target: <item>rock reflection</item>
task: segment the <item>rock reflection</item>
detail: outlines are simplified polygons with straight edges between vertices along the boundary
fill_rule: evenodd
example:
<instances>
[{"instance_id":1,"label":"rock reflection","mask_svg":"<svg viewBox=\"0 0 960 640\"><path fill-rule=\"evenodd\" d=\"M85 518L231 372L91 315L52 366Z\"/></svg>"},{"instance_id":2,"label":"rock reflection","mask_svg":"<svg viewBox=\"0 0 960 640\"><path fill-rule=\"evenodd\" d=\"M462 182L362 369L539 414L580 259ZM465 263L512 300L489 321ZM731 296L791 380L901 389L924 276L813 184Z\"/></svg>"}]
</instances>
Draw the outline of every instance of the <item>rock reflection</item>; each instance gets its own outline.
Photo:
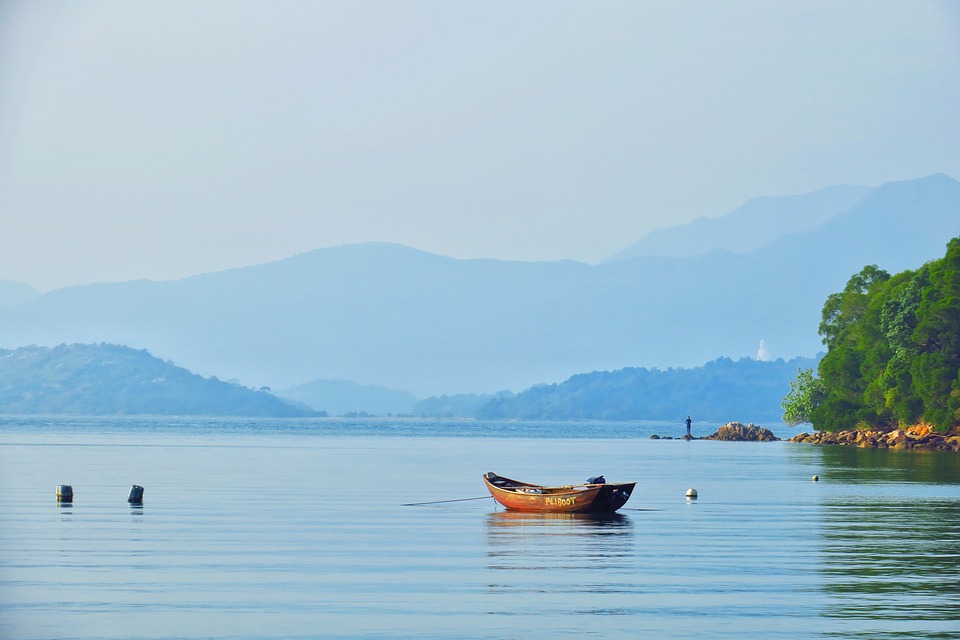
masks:
<instances>
[{"instance_id":1,"label":"rock reflection","mask_svg":"<svg viewBox=\"0 0 960 640\"><path fill-rule=\"evenodd\" d=\"M852 483L893 482L916 482L940 484L960 484L960 456L953 452L932 452L898 451L886 449L875 449L844 446L823 446L818 448L822 464L829 470L831 479Z\"/></svg>"}]
</instances>

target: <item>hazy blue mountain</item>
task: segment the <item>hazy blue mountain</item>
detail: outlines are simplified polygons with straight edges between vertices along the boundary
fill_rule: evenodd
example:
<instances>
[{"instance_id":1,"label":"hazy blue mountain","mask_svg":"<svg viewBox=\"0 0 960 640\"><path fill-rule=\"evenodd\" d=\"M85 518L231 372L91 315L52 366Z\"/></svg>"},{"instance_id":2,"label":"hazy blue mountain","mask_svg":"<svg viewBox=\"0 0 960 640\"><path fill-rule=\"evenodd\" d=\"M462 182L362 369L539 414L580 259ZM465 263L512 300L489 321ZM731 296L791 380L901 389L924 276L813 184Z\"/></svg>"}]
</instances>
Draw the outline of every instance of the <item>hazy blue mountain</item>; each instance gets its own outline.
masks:
<instances>
[{"instance_id":1,"label":"hazy blue mountain","mask_svg":"<svg viewBox=\"0 0 960 640\"><path fill-rule=\"evenodd\" d=\"M579 374L559 384L536 385L516 395L503 395L482 403L474 417L487 419L570 420L663 420L676 422L679 429L688 414L700 422L779 422L782 418L781 399L790 391L790 383L801 369L815 369L817 360L813 358L767 361L744 358L737 361L721 357L701 367L670 369L627 368L616 371Z\"/></svg>"},{"instance_id":2,"label":"hazy blue mountain","mask_svg":"<svg viewBox=\"0 0 960 640\"><path fill-rule=\"evenodd\" d=\"M13 307L33 300L41 295L38 291L26 284L14 281L0 280L0 308L9 307Z\"/></svg>"},{"instance_id":3,"label":"hazy blue mountain","mask_svg":"<svg viewBox=\"0 0 960 640\"><path fill-rule=\"evenodd\" d=\"M449 395L433 396L422 400L415 404L412 411L413 415L427 417L450 418L475 418L479 416L483 407L494 399L511 398L516 395L509 391L503 391L496 394L485 394L469 393Z\"/></svg>"},{"instance_id":4,"label":"hazy blue mountain","mask_svg":"<svg viewBox=\"0 0 960 640\"><path fill-rule=\"evenodd\" d=\"M524 349L550 323L567 332L567 321L553 315L583 315L569 287L581 288L592 267L577 263L517 263L488 260L455 260L395 245L373 243L318 250L273 263L165 282L142 281L64 288L14 309L0 311L0 339L10 345L108 341L143 347L205 375L228 375L250 384L281 388L313 379L340 379L406 389L418 395L447 391L483 390L505 371L505 354L514 365ZM530 363L519 370L523 386L554 377L554 358L529 355Z\"/></svg>"},{"instance_id":5,"label":"hazy blue mountain","mask_svg":"<svg viewBox=\"0 0 960 640\"><path fill-rule=\"evenodd\" d=\"M149 353L115 345L73 344L49 348L32 346L11 350L0 350L0 414L136 415L194 415L284 417L313 415L313 412L296 408L263 391L256 391L212 378L204 378L153 357Z\"/></svg>"},{"instance_id":6,"label":"hazy blue mountain","mask_svg":"<svg viewBox=\"0 0 960 640\"><path fill-rule=\"evenodd\" d=\"M872 188L864 186L842 185L827 188L803 195L754 198L735 210L718 217L702 217L683 225L653 231L642 238L639 242L608 258L606 262L646 256L679 257L695 256L720 249L740 253L756 250L788 234L809 230L850 208Z\"/></svg>"},{"instance_id":7,"label":"hazy blue mountain","mask_svg":"<svg viewBox=\"0 0 960 640\"><path fill-rule=\"evenodd\" d=\"M331 415L342 415L350 413L364 413L376 415L395 414L409 414L417 400L416 396L406 391L393 389L372 385L361 385L353 382L341 380L315 380L306 383L275 391L276 395L299 402L318 411L324 411Z\"/></svg>"},{"instance_id":8,"label":"hazy blue mountain","mask_svg":"<svg viewBox=\"0 0 960 640\"><path fill-rule=\"evenodd\" d=\"M893 273L918 266L927 261L942 256L947 240L960 234L960 183L942 173L921 179L888 183L872 190L846 211L830 219L808 234L782 238L760 251L758 255L766 259L776 256L787 256L797 259L801 251L816 258L812 263L825 275L832 272L831 261L844 260L846 265L875 263Z\"/></svg>"},{"instance_id":9,"label":"hazy blue mountain","mask_svg":"<svg viewBox=\"0 0 960 640\"><path fill-rule=\"evenodd\" d=\"M695 367L721 356L753 356L763 338L772 357L812 356L822 348L817 331L823 302L867 263L898 272L942 255L947 241L960 233L960 182L936 174L923 179L892 183L873 189L845 211L806 231L785 235L762 248L742 254L719 250L690 257L641 257L593 266L569 261L544 263L451 259L395 245L373 243L318 250L268 264L196 276L179 281L100 284L56 290L13 308L0 309L0 346L53 345L63 342L115 342L146 349L201 374L229 376L252 386L286 387L316 379L339 379L406 390L418 396L524 389L534 384L557 382L584 371L612 371L628 367Z\"/></svg>"}]
</instances>

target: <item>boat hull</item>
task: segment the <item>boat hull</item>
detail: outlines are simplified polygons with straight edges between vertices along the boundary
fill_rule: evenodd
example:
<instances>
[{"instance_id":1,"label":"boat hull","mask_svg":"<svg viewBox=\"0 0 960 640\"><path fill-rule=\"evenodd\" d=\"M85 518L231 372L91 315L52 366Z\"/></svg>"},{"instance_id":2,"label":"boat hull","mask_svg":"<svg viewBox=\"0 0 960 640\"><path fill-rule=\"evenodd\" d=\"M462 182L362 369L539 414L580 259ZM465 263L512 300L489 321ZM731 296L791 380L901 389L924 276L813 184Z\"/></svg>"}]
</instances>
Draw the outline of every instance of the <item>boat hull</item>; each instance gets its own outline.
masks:
<instances>
[{"instance_id":1,"label":"boat hull","mask_svg":"<svg viewBox=\"0 0 960 640\"><path fill-rule=\"evenodd\" d=\"M633 491L636 483L585 484L556 487L550 487L519 482L490 473L483 476L486 485L493 498L507 509L515 511L554 513L613 513L626 503Z\"/></svg>"}]
</instances>

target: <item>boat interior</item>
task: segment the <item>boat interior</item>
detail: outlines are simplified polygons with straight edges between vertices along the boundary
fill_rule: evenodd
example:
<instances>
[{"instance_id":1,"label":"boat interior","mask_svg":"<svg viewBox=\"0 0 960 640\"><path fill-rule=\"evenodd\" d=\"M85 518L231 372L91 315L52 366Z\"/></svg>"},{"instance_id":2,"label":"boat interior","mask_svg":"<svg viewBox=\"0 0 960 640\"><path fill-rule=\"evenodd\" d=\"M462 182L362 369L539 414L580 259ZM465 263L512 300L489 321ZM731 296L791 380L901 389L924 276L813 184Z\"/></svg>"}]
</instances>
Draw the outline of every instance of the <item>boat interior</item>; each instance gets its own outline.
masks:
<instances>
[{"instance_id":1,"label":"boat interior","mask_svg":"<svg viewBox=\"0 0 960 640\"><path fill-rule=\"evenodd\" d=\"M594 488L597 484L584 484L549 487L522 482L499 476L492 472L488 472L484 476L490 484L504 490L513 491L518 493L537 494L566 493L578 491L585 491Z\"/></svg>"}]
</instances>

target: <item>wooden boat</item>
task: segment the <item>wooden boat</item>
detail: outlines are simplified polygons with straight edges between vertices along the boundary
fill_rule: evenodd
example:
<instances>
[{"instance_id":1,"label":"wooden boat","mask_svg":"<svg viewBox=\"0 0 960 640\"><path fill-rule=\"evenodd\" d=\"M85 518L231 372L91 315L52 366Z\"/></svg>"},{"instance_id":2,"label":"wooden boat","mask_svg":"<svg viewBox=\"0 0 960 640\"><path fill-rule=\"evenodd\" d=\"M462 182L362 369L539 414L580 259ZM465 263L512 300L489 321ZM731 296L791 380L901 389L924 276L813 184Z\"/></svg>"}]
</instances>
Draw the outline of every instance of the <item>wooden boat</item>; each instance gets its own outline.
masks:
<instances>
[{"instance_id":1,"label":"wooden boat","mask_svg":"<svg viewBox=\"0 0 960 640\"><path fill-rule=\"evenodd\" d=\"M500 476L490 471L482 476L485 483L493 498L507 509L516 511L562 513L613 513L626 503L634 489L636 483L612 483L598 482L573 485L551 487L521 482Z\"/></svg>"}]
</instances>

